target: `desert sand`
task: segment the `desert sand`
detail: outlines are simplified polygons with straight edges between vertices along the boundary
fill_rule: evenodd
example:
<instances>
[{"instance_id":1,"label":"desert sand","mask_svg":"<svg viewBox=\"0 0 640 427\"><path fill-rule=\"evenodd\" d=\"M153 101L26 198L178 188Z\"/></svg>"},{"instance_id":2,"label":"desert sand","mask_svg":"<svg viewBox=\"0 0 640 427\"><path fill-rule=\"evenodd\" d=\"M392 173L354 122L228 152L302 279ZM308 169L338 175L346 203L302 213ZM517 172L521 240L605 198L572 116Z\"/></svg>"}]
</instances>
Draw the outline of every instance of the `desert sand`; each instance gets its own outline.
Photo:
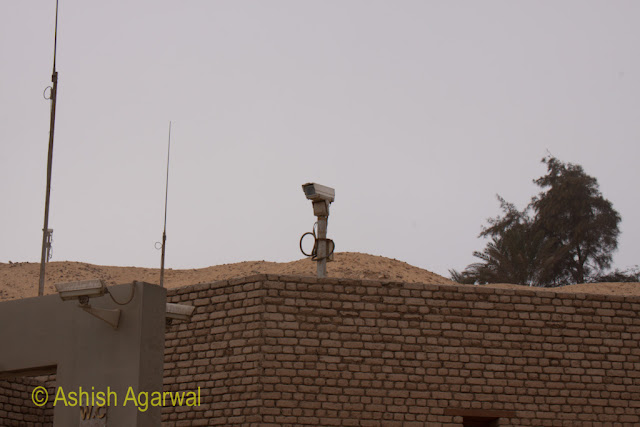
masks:
<instances>
[{"instance_id":1,"label":"desert sand","mask_svg":"<svg viewBox=\"0 0 640 427\"><path fill-rule=\"evenodd\" d=\"M461 286L451 280L424 269L419 268L398 260L361 253L336 253L334 262L328 263L328 276L333 277ZM172 288L247 276L260 273L286 275L316 276L316 263L308 259L302 259L293 262L281 263L261 261L250 261L215 266L197 269L165 269L165 287ZM159 269L153 268L102 266L79 262L62 261L48 263L46 269L45 294L55 293L54 284L96 278L104 280L107 285L129 283L134 280L152 283L159 283ZM39 269L39 263L0 263L0 301L37 296ZM621 295L640 295L640 283L599 283L573 285L557 288L541 288L507 284L484 285L504 288L542 290L558 292L576 292Z\"/></svg>"}]
</instances>

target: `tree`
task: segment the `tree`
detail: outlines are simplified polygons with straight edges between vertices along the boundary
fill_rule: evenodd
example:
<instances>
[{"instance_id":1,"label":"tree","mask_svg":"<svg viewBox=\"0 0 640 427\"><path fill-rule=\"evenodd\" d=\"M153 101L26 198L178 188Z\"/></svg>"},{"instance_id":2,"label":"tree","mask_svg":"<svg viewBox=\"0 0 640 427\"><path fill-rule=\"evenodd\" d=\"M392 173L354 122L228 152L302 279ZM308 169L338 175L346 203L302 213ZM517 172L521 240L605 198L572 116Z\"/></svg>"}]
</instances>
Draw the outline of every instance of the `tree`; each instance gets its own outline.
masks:
<instances>
[{"instance_id":1,"label":"tree","mask_svg":"<svg viewBox=\"0 0 640 427\"><path fill-rule=\"evenodd\" d=\"M473 255L483 261L469 265L462 273L450 269L451 278L461 283L497 283L502 282L522 284L555 285L582 283L610 266L613 252L617 247L619 215L600 193L596 179L585 174L581 166L563 163L551 155L541 160L547 165L547 174L533 181L545 191L539 193L523 211L519 211L515 206L498 196L504 215L488 220L489 226L484 228L479 237L491 238L482 252L475 251Z\"/></svg>"},{"instance_id":2,"label":"tree","mask_svg":"<svg viewBox=\"0 0 640 427\"><path fill-rule=\"evenodd\" d=\"M462 273L450 269L451 278L460 283L513 283L526 285L535 283L537 279L538 254L543 236L537 235L527 209L521 211L498 195L503 215L489 220L489 227L484 228L478 237L491 237L490 241L482 252L476 251L472 254L483 261L469 265Z\"/></svg>"},{"instance_id":3,"label":"tree","mask_svg":"<svg viewBox=\"0 0 640 427\"><path fill-rule=\"evenodd\" d=\"M597 274L590 278L589 282L595 283L604 282L640 282L640 269L637 265L632 268L630 268L623 270L615 269L614 271L606 273L601 273Z\"/></svg>"},{"instance_id":4,"label":"tree","mask_svg":"<svg viewBox=\"0 0 640 427\"><path fill-rule=\"evenodd\" d=\"M543 282L559 284L574 283L583 283L592 272L610 267L613 253L617 246L620 216L613 208L611 203L602 196L596 179L586 174L580 165L566 164L549 155L541 161L547 165L547 174L533 182L547 191L541 193L532 200L531 206L535 213L534 225L537 233L544 234L545 238L539 257L542 261L540 265L540 278Z\"/></svg>"}]
</instances>

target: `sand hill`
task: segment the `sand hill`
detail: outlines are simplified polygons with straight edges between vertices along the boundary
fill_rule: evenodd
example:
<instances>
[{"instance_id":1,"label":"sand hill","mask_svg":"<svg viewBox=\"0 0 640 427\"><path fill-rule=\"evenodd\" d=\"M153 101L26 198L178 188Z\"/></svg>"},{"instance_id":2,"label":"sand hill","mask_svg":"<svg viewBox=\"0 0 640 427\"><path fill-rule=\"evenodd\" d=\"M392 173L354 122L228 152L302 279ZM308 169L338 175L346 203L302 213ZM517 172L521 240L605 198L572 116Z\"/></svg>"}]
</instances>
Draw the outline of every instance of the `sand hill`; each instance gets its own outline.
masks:
<instances>
[{"instance_id":1,"label":"sand hill","mask_svg":"<svg viewBox=\"0 0 640 427\"><path fill-rule=\"evenodd\" d=\"M431 272L394 259L359 253L336 253L334 262L328 263L328 273L330 277L336 277L460 286L455 282ZM165 286L172 288L201 283L205 283L262 273L270 274L315 276L316 264L308 259L284 263L252 261L221 265L198 269L175 270L169 269L165 271ZM108 285L128 283L134 280L159 283L159 269L132 267L99 266L80 262L65 262L49 262L46 271L45 294L55 293L54 284L57 283L96 278L103 279ZM0 263L0 301L36 296L39 272L39 263ZM625 295L640 295L640 283L601 283L572 285L560 288L527 288L565 292L580 292ZM505 288L526 288L518 285L506 284L497 284L492 286Z\"/></svg>"}]
</instances>

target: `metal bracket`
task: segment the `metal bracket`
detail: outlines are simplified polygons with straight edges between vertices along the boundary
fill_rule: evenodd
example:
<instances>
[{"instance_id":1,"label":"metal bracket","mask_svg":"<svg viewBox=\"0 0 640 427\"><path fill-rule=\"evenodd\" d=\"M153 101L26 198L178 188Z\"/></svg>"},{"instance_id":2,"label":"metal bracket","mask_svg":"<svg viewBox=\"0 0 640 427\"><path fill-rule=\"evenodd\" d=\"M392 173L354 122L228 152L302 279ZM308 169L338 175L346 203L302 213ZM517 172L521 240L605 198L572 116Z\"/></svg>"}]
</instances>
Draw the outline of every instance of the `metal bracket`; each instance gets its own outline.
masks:
<instances>
[{"instance_id":1,"label":"metal bracket","mask_svg":"<svg viewBox=\"0 0 640 427\"><path fill-rule=\"evenodd\" d=\"M88 305L86 306L81 306L83 310L97 318L107 323L112 326L114 330L117 330L118 328L121 311L120 309L105 309L92 307Z\"/></svg>"}]
</instances>

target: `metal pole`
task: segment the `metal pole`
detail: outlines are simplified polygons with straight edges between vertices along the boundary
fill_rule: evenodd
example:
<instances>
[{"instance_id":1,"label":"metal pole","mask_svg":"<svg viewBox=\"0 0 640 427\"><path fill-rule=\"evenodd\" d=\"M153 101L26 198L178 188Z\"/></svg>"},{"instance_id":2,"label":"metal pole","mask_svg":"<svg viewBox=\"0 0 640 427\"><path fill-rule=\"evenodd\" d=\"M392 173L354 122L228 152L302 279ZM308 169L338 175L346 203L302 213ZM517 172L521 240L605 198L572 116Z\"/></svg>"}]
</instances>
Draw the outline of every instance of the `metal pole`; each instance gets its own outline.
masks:
<instances>
[{"instance_id":1,"label":"metal pole","mask_svg":"<svg viewBox=\"0 0 640 427\"><path fill-rule=\"evenodd\" d=\"M328 253L327 240L327 236L328 216L319 216L317 221L318 225L317 229L318 231L318 246L317 255L318 259L317 264L317 276L321 278L327 277L327 257Z\"/></svg>"},{"instance_id":2,"label":"metal pole","mask_svg":"<svg viewBox=\"0 0 640 427\"><path fill-rule=\"evenodd\" d=\"M48 221L49 213L50 197L53 153L54 135L57 89L58 74L56 70L56 57L57 35L58 7L58 3L56 0L56 20L54 38L54 53L51 96L50 130L48 152L47 173L47 177L43 234L40 269L38 295L41 296L44 294L45 270L45 262L49 260L47 255L48 249L47 245L49 234Z\"/></svg>"},{"instance_id":3,"label":"metal pole","mask_svg":"<svg viewBox=\"0 0 640 427\"><path fill-rule=\"evenodd\" d=\"M164 281L164 273L165 255L166 231L167 209L168 192L169 170L170 149L171 133L171 121L169 127L169 136L168 145L167 164L166 181L165 200L165 208L164 225L162 241L161 263L160 282L160 286L163 287Z\"/></svg>"}]
</instances>

